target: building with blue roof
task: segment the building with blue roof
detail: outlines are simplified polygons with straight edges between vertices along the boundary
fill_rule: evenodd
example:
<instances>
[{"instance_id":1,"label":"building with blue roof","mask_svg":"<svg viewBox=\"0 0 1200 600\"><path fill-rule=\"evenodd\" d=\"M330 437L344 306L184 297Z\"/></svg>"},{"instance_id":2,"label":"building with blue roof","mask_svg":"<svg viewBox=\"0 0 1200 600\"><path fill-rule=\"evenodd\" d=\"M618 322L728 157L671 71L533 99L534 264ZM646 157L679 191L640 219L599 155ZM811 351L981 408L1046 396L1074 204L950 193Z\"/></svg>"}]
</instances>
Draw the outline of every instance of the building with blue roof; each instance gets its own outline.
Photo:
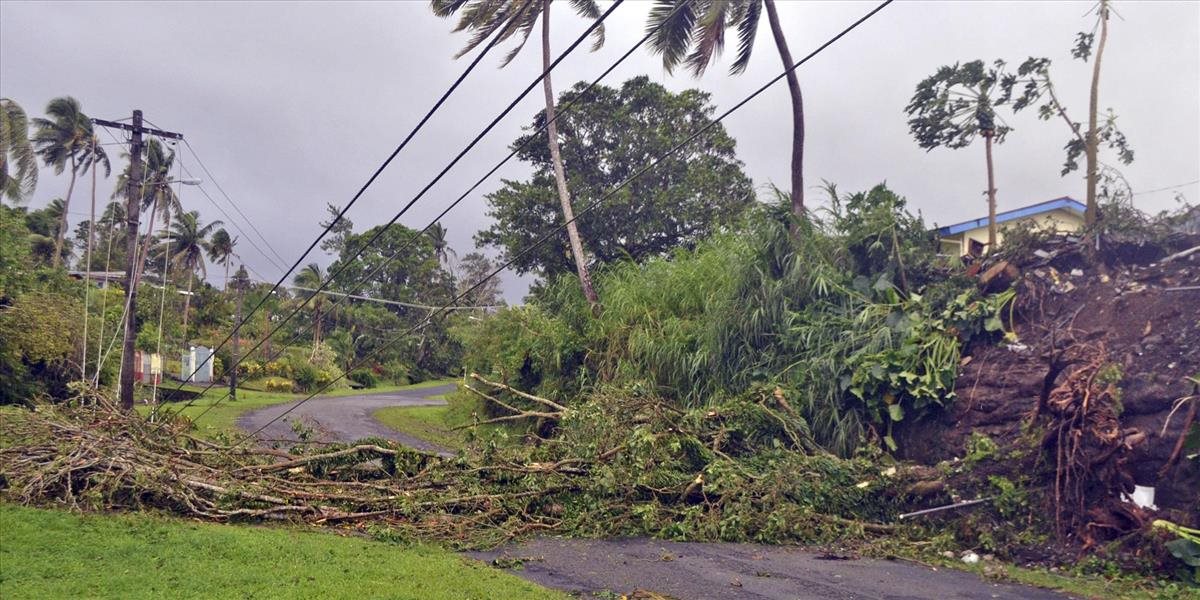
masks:
<instances>
[{"instance_id":1,"label":"building with blue roof","mask_svg":"<svg viewBox=\"0 0 1200 600\"><path fill-rule=\"evenodd\" d=\"M1070 233L1078 231L1084 227L1085 205L1074 199L1066 196L1011 210L996 213L997 231L997 245L1003 245L1004 228L1019 224L1028 224L1039 230L1052 230L1063 233ZM939 228L940 246L940 253L957 256L980 256L987 253L988 227L988 217L979 218Z\"/></svg>"}]
</instances>

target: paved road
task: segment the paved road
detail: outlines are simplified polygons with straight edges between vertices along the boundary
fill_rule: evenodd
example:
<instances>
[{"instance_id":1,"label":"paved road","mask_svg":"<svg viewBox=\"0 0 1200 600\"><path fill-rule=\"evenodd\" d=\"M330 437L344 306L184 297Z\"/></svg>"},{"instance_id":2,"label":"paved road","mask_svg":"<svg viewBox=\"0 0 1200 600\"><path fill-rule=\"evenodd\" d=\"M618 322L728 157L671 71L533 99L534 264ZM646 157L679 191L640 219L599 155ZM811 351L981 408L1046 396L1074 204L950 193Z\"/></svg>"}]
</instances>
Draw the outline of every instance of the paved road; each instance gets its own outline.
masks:
<instances>
[{"instance_id":1,"label":"paved road","mask_svg":"<svg viewBox=\"0 0 1200 600\"><path fill-rule=\"evenodd\" d=\"M359 395L336 397L315 397L273 424L258 435L263 440L299 439L291 425L297 421L314 430L319 440L331 442L349 442L372 436L390 439L418 449L450 455L446 450L428 442L392 430L373 418L371 414L382 408L396 406L420 406L443 405L444 401L431 398L454 391L456 383L400 392L366 393ZM296 405L298 401L263 408L242 415L237 421L238 427L252 432Z\"/></svg>"},{"instance_id":2,"label":"paved road","mask_svg":"<svg viewBox=\"0 0 1200 600\"><path fill-rule=\"evenodd\" d=\"M943 599L1063 600L1068 597L1042 589L986 581L970 573L953 570L934 570L907 562L868 559L832 560L799 548L745 544L672 542L646 539L594 540L543 538L494 551L470 553L472 557L489 562L501 558L521 560L520 567L510 572L537 583L587 598L606 598L643 589L683 600L743 599L747 600L850 599L898 600Z\"/></svg>"}]
</instances>

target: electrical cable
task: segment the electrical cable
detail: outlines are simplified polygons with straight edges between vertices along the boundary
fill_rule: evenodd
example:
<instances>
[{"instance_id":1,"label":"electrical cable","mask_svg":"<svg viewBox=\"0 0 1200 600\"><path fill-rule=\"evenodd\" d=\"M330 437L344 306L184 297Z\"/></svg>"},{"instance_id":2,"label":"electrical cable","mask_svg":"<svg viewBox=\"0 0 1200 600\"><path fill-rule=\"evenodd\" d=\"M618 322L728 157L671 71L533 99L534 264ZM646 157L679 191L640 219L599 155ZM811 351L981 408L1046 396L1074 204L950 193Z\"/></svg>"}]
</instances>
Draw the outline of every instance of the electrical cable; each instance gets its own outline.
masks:
<instances>
[{"instance_id":1,"label":"electrical cable","mask_svg":"<svg viewBox=\"0 0 1200 600\"><path fill-rule=\"evenodd\" d=\"M555 237L570 224L586 214L664 160L693 141L779 81L855 29L895 0L886 0L880 4L804 57L764 84L742 100L668 150L653 161L632 174L604 195L590 203L573 217L548 232L530 246L523 250L468 289L458 295L438 311L432 312L424 320L354 363L339 377L335 378L253 431L240 438L228 447L233 448L262 432L271 425L286 416L342 379L369 359L430 322L435 315L475 290L523 257Z\"/></svg>"},{"instance_id":2,"label":"electrical cable","mask_svg":"<svg viewBox=\"0 0 1200 600\"><path fill-rule=\"evenodd\" d=\"M592 22L586 30L532 82L460 152L414 197L410 200L385 224L369 239L363 243L360 247L338 271L331 274L316 290L321 291L326 287L349 266L351 261L359 256L385 233L404 214L439 181L529 93L533 89L564 59L571 53L622 4L625 0L616 0L602 15ZM246 352L247 355L267 340L302 309L316 295L313 294L300 304L253 347ZM284 276L286 277L307 256L308 250ZM180 410L189 407L199 395L187 402ZM275 292L283 282L282 278L270 291ZM232 332L217 348L222 347L232 336ZM265 295L255 308L262 305L269 296ZM200 395L212 388L215 382L211 382ZM329 231L337 219L334 219L326 229L325 234ZM241 321L245 323L254 310ZM309 251L316 245L315 241Z\"/></svg>"}]
</instances>

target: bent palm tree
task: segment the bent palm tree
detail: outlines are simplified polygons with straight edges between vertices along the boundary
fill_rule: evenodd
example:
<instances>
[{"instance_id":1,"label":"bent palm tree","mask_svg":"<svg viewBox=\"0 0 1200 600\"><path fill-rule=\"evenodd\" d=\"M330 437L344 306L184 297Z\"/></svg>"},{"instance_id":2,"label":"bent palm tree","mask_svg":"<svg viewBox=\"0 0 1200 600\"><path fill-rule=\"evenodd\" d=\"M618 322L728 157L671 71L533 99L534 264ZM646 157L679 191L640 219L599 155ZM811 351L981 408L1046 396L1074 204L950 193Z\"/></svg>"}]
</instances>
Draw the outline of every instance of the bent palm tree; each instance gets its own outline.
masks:
<instances>
[{"instance_id":1,"label":"bent palm tree","mask_svg":"<svg viewBox=\"0 0 1200 600\"><path fill-rule=\"evenodd\" d=\"M25 112L17 103L7 98L0 98L0 197L7 197L16 205L33 193L37 183L38 173L35 154L29 138L29 123Z\"/></svg>"},{"instance_id":2,"label":"bent palm tree","mask_svg":"<svg viewBox=\"0 0 1200 600\"><path fill-rule=\"evenodd\" d=\"M739 42L737 56L730 69L731 74L740 74L747 68L752 52L761 15L765 9L776 47L785 68L791 68L794 62L783 31L774 0L658 0L649 15L648 31L656 31L651 41L653 51L662 55L664 67L669 71L684 63L698 78L723 48L726 28L736 28ZM805 139L805 127L802 91L793 69L786 76L793 112L793 131L791 165L791 200L793 212L798 218L804 215L803 159Z\"/></svg>"},{"instance_id":3,"label":"bent palm tree","mask_svg":"<svg viewBox=\"0 0 1200 600\"><path fill-rule=\"evenodd\" d=\"M64 200L64 208L55 240L53 267L57 268L60 264L62 247L67 226L67 214L77 175L85 171L98 161L97 154L91 151L93 135L91 121L82 111L79 101L69 96L52 99L47 106L46 113L50 118L37 118L33 120L36 131L32 139L37 155L41 157L45 165L54 168L56 174L60 174L69 167L70 181Z\"/></svg>"},{"instance_id":4,"label":"bent palm tree","mask_svg":"<svg viewBox=\"0 0 1200 600\"><path fill-rule=\"evenodd\" d=\"M576 225L559 146L555 114L554 94L550 74L550 0L432 0L433 13L440 17L450 17L457 13L461 13L455 31L467 30L474 33L467 44L455 57L461 57L495 34L500 42L520 33L521 38L517 46L506 55L502 65L507 65L521 50L540 18L543 68L545 75L542 82L545 99L545 118L548 123L546 130L556 186L567 230L570 248L584 295L593 307L598 306L598 298L594 290L580 236ZM581 16L588 19L599 19L601 12L595 0L571 0L570 5ZM593 31L593 51L601 46L604 39L604 29L601 25Z\"/></svg>"},{"instance_id":5,"label":"bent palm tree","mask_svg":"<svg viewBox=\"0 0 1200 600\"><path fill-rule=\"evenodd\" d=\"M237 242L237 238L232 238L226 230L223 228L215 231L210 238L208 250L208 257L215 263L223 265L225 269L224 274L223 289L228 289L230 260L234 253L234 248Z\"/></svg>"},{"instance_id":6,"label":"bent palm tree","mask_svg":"<svg viewBox=\"0 0 1200 600\"><path fill-rule=\"evenodd\" d=\"M315 355L320 344L321 336L321 299L318 292L313 291L319 289L324 280L325 276L320 266L315 262L309 264L294 276L293 282L295 286L307 289L301 290L304 294L312 298L314 326L313 351Z\"/></svg>"},{"instance_id":7,"label":"bent palm tree","mask_svg":"<svg viewBox=\"0 0 1200 600\"><path fill-rule=\"evenodd\" d=\"M134 279L135 283L139 282L144 269L151 242L154 238L155 219L161 207L164 228L169 227L172 214L178 214L183 210L178 197L169 185L170 174L175 158L175 150L168 150L156 139L150 138L143 147L143 180L139 187L140 209L144 211L149 207L149 228L140 253ZM131 167L127 166L124 172L118 177L112 198L118 198L124 196L128 181Z\"/></svg>"},{"instance_id":8,"label":"bent palm tree","mask_svg":"<svg viewBox=\"0 0 1200 600\"><path fill-rule=\"evenodd\" d=\"M187 289L183 317L183 327L186 337L190 307L191 294L196 273L199 272L202 279L207 277L204 255L209 246L208 237L216 227L222 225L222 221L214 221L206 225L202 225L197 211L178 213L163 241L170 244L172 254L170 263L184 272L187 282Z\"/></svg>"}]
</instances>

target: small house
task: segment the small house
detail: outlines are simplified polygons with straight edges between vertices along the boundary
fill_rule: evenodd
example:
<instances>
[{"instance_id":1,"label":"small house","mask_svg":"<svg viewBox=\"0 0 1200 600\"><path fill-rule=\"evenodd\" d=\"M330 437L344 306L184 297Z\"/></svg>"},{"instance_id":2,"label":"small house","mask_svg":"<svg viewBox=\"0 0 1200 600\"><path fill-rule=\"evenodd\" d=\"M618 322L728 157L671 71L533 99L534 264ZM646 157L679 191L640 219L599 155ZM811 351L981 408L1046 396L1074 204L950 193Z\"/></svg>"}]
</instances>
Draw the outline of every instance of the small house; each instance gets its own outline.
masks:
<instances>
[{"instance_id":1,"label":"small house","mask_svg":"<svg viewBox=\"0 0 1200 600\"><path fill-rule=\"evenodd\" d=\"M1038 230L1053 230L1058 232L1069 233L1079 231L1084 225L1085 204L1066 196L1007 211L996 213L997 233L997 245L1003 245L1004 229L1019 224L1027 224ZM958 256L981 256L987 252L988 232L988 217L984 217L943 227L938 230L940 238L940 252L947 255Z\"/></svg>"},{"instance_id":2,"label":"small house","mask_svg":"<svg viewBox=\"0 0 1200 600\"><path fill-rule=\"evenodd\" d=\"M134 366L134 380L144 384L161 384L162 380L162 371L163 365L161 355L157 353L135 351Z\"/></svg>"}]
</instances>

